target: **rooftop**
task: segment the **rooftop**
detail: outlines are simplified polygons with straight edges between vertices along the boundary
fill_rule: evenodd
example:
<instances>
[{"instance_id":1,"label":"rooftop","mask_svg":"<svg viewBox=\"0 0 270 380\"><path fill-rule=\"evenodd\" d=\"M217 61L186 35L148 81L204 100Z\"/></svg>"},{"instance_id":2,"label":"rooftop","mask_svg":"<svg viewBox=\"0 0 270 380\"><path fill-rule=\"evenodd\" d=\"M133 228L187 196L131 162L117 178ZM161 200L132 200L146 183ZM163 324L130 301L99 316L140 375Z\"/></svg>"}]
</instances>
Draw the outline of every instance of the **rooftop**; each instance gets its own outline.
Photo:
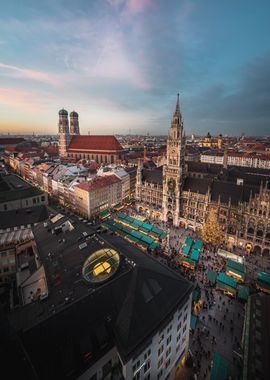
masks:
<instances>
[{"instance_id":1,"label":"rooftop","mask_svg":"<svg viewBox=\"0 0 270 380\"><path fill-rule=\"evenodd\" d=\"M24 141L26 140L23 138L0 138L0 145L15 145Z\"/></svg>"},{"instance_id":2,"label":"rooftop","mask_svg":"<svg viewBox=\"0 0 270 380\"><path fill-rule=\"evenodd\" d=\"M9 175L0 174L0 203L2 203L20 199L29 198L29 197L38 196L44 194L40 190L32 186L18 176L14 174L7 174Z\"/></svg>"},{"instance_id":3,"label":"rooftop","mask_svg":"<svg viewBox=\"0 0 270 380\"><path fill-rule=\"evenodd\" d=\"M38 206L20 209L0 212L0 229L13 228L11 227L31 225L46 220L48 217L48 213L47 209L45 205L38 205Z\"/></svg>"},{"instance_id":4,"label":"rooftop","mask_svg":"<svg viewBox=\"0 0 270 380\"><path fill-rule=\"evenodd\" d=\"M75 378L112 347L116 345L122 360L126 362L134 352L141 349L142 344L167 323L172 311L185 303L192 289L192 285L181 276L121 238L104 233L93 239L86 240L88 246L81 251L78 247L78 239L85 229L85 225L78 225L71 231L53 236L41 223L34 231L41 260L44 265L48 280L49 296L46 300L38 301L17 310L10 316L11 325L20 333L22 343L41 379ZM116 274L98 286L90 282L88 283L82 278L82 267L86 260L94 252L107 248L117 251L120 257L120 263ZM65 239L65 243L58 243L59 237Z\"/></svg>"},{"instance_id":5,"label":"rooftop","mask_svg":"<svg viewBox=\"0 0 270 380\"><path fill-rule=\"evenodd\" d=\"M122 151L123 149L121 145L115 136L109 135L89 135L91 136L85 135L77 135L72 137L71 141L68 148L68 151L73 151L88 150L100 152L109 151Z\"/></svg>"},{"instance_id":6,"label":"rooftop","mask_svg":"<svg viewBox=\"0 0 270 380\"><path fill-rule=\"evenodd\" d=\"M87 191L91 191L103 188L104 187L108 186L121 181L116 175L112 174L113 175L101 176L97 176L90 180L91 181L83 182L77 186L79 188Z\"/></svg>"}]
</instances>

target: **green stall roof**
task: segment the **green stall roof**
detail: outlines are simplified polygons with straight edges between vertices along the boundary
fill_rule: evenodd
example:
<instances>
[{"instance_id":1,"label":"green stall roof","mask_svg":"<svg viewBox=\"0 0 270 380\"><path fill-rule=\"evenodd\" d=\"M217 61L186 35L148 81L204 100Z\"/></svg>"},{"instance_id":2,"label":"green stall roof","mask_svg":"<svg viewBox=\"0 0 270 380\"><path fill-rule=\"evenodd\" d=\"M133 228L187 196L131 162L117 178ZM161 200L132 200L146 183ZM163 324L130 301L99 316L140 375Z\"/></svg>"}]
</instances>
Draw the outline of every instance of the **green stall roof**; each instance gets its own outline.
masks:
<instances>
[{"instance_id":1,"label":"green stall roof","mask_svg":"<svg viewBox=\"0 0 270 380\"><path fill-rule=\"evenodd\" d=\"M212 368L210 380L228 380L229 376L230 366L229 362L222 356L218 353L216 351L214 354L213 364L213 368Z\"/></svg>"},{"instance_id":2,"label":"green stall roof","mask_svg":"<svg viewBox=\"0 0 270 380\"><path fill-rule=\"evenodd\" d=\"M188 255L190 250L190 246L183 246L181 250L181 253L185 255Z\"/></svg>"},{"instance_id":3,"label":"green stall roof","mask_svg":"<svg viewBox=\"0 0 270 380\"><path fill-rule=\"evenodd\" d=\"M193 240L191 236L188 236L185 241L185 244L189 246L191 246L193 242Z\"/></svg>"},{"instance_id":4,"label":"green stall roof","mask_svg":"<svg viewBox=\"0 0 270 380\"><path fill-rule=\"evenodd\" d=\"M243 264L239 262L234 261L230 259L228 259L227 262L227 267L231 269L232 271L234 270L238 271L236 273L240 272L244 274L245 272L245 268L244 264Z\"/></svg>"},{"instance_id":5,"label":"green stall roof","mask_svg":"<svg viewBox=\"0 0 270 380\"><path fill-rule=\"evenodd\" d=\"M196 249L192 249L191 256L190 254L190 259L195 260L193 261L198 261L200 256L200 252Z\"/></svg>"},{"instance_id":6,"label":"green stall roof","mask_svg":"<svg viewBox=\"0 0 270 380\"><path fill-rule=\"evenodd\" d=\"M99 216L102 218L104 218L110 215L110 211L109 210L105 210L101 212L100 212Z\"/></svg>"},{"instance_id":7,"label":"green stall roof","mask_svg":"<svg viewBox=\"0 0 270 380\"><path fill-rule=\"evenodd\" d=\"M248 287L243 285L239 285L238 290L238 298L243 300L247 301L249 296L249 289Z\"/></svg>"},{"instance_id":8,"label":"green stall roof","mask_svg":"<svg viewBox=\"0 0 270 380\"><path fill-rule=\"evenodd\" d=\"M232 288L236 289L237 285L237 280L223 273L219 272L218 274L217 281L222 283Z\"/></svg>"},{"instance_id":9,"label":"green stall roof","mask_svg":"<svg viewBox=\"0 0 270 380\"><path fill-rule=\"evenodd\" d=\"M208 269L207 275L207 279L212 283L214 284L216 283L216 279L217 275L216 272L212 271L214 270Z\"/></svg>"},{"instance_id":10,"label":"green stall roof","mask_svg":"<svg viewBox=\"0 0 270 380\"><path fill-rule=\"evenodd\" d=\"M258 272L257 275L257 280L260 280L258 281L263 282L270 285L270 274L269 274L265 272Z\"/></svg>"},{"instance_id":11,"label":"green stall roof","mask_svg":"<svg viewBox=\"0 0 270 380\"><path fill-rule=\"evenodd\" d=\"M131 235L127 235L127 238L132 241L136 243L139 241L136 237Z\"/></svg>"},{"instance_id":12,"label":"green stall roof","mask_svg":"<svg viewBox=\"0 0 270 380\"><path fill-rule=\"evenodd\" d=\"M198 249L200 250L203 246L203 242L199 240L196 240L194 245L193 248Z\"/></svg>"},{"instance_id":13,"label":"green stall roof","mask_svg":"<svg viewBox=\"0 0 270 380\"><path fill-rule=\"evenodd\" d=\"M167 233L163 231L162 231L159 237L160 239L164 239L167 235Z\"/></svg>"},{"instance_id":14,"label":"green stall roof","mask_svg":"<svg viewBox=\"0 0 270 380\"><path fill-rule=\"evenodd\" d=\"M149 246L149 249L153 250L159 246L160 245L156 242L152 242Z\"/></svg>"},{"instance_id":15,"label":"green stall roof","mask_svg":"<svg viewBox=\"0 0 270 380\"><path fill-rule=\"evenodd\" d=\"M190 326L192 330L195 330L196 328L197 320L197 316L192 314L191 317L190 322Z\"/></svg>"},{"instance_id":16,"label":"green stall roof","mask_svg":"<svg viewBox=\"0 0 270 380\"><path fill-rule=\"evenodd\" d=\"M141 238L141 240L146 242L146 243L150 244L154 241L153 240L151 237L144 235L142 235Z\"/></svg>"},{"instance_id":17,"label":"green stall roof","mask_svg":"<svg viewBox=\"0 0 270 380\"><path fill-rule=\"evenodd\" d=\"M143 223L142 228L148 231L152 230L153 226L152 225L147 223Z\"/></svg>"}]
</instances>

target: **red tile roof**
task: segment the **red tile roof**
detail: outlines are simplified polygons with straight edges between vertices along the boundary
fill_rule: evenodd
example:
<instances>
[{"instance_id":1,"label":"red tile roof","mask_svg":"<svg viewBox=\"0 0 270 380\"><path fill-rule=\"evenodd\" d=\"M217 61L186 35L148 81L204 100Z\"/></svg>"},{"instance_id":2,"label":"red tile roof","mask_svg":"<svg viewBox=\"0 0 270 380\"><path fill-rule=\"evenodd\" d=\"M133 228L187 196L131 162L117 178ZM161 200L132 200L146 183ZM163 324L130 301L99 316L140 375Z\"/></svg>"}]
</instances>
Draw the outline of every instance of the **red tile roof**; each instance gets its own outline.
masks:
<instances>
[{"instance_id":1,"label":"red tile roof","mask_svg":"<svg viewBox=\"0 0 270 380\"><path fill-rule=\"evenodd\" d=\"M106 151L119 151L123 150L123 148L115 137L116 136L104 135L89 135L91 136L85 135L81 135L77 136L73 136L68 148L68 151L74 151L74 150L78 151L83 150Z\"/></svg>"},{"instance_id":2,"label":"red tile roof","mask_svg":"<svg viewBox=\"0 0 270 380\"><path fill-rule=\"evenodd\" d=\"M121 181L117 176L113 174L114 175L102 176L98 176L94 177L91 181L85 182L83 182L77 186L77 187L86 191L91 191L102 188Z\"/></svg>"},{"instance_id":3,"label":"red tile roof","mask_svg":"<svg viewBox=\"0 0 270 380\"><path fill-rule=\"evenodd\" d=\"M0 138L0 145L15 145L24 141L26 140L23 138Z\"/></svg>"}]
</instances>

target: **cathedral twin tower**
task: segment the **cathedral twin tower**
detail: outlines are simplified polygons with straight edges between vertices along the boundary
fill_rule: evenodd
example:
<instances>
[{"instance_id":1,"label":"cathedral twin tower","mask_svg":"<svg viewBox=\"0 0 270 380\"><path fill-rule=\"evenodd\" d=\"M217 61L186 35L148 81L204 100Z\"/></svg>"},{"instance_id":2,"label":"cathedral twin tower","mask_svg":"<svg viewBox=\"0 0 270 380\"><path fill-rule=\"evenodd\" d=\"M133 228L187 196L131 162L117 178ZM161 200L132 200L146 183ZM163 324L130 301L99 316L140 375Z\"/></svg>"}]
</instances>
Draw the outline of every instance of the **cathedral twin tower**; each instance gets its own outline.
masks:
<instances>
[{"instance_id":1,"label":"cathedral twin tower","mask_svg":"<svg viewBox=\"0 0 270 380\"><path fill-rule=\"evenodd\" d=\"M59 153L61 157L62 157L66 156L66 152L70 142L71 141L71 137L75 135L80 135L79 124L79 116L77 112L73 111L70 114L70 123L69 125L68 113L65 109L61 109L59 112L58 134L59 136Z\"/></svg>"}]
</instances>

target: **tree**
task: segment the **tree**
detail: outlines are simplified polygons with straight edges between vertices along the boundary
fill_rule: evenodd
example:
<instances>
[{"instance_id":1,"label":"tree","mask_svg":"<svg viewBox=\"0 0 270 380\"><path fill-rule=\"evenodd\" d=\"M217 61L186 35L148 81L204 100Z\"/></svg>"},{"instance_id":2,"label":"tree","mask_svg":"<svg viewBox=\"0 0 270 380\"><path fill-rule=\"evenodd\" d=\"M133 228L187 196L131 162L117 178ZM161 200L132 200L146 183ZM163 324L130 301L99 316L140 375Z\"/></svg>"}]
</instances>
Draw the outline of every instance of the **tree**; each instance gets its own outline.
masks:
<instances>
[{"instance_id":1,"label":"tree","mask_svg":"<svg viewBox=\"0 0 270 380\"><path fill-rule=\"evenodd\" d=\"M206 244L210 244L214 246L218 245L224 242L224 233L220 224L218 220L216 212L214 210L210 210L206 221L201 231L201 237L204 243Z\"/></svg>"}]
</instances>

